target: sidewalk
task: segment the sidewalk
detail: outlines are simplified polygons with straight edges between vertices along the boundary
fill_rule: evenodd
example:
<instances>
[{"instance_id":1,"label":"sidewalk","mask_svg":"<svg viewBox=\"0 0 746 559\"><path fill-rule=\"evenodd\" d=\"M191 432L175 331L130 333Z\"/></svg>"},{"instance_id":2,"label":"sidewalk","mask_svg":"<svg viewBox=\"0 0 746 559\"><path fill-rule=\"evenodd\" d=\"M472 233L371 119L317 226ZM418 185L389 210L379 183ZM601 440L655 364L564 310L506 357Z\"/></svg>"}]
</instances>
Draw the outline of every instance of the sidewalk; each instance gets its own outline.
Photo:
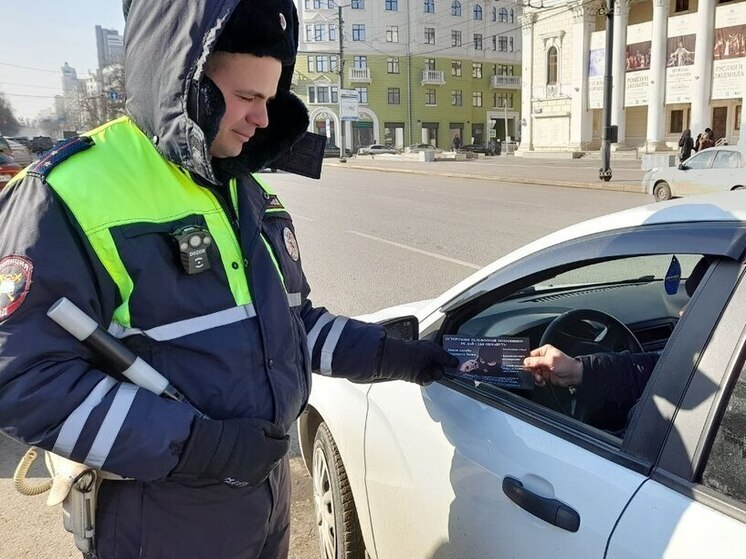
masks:
<instances>
[{"instance_id":1,"label":"sidewalk","mask_svg":"<svg viewBox=\"0 0 746 559\"><path fill-rule=\"evenodd\" d=\"M594 189L612 191L635 192L640 193L644 192L641 183L644 172L640 168L640 162L633 160L612 161L613 179L609 182L603 182L598 179L599 161L588 159L567 160L535 159L526 159L509 156L486 157L475 160L426 162L402 161L395 156L378 155L373 158L349 158L346 163L341 163L336 159L326 159L323 165L342 168L438 176L492 181L498 182Z\"/></svg>"}]
</instances>

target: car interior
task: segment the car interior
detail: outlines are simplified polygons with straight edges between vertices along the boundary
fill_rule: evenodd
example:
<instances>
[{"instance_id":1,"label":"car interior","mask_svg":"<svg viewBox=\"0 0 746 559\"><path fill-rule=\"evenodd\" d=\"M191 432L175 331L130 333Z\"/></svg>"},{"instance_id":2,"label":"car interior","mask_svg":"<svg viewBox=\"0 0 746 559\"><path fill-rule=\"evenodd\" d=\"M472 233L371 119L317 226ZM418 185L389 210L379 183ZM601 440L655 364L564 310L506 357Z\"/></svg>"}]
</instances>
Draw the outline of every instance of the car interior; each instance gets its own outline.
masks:
<instances>
[{"instance_id":1,"label":"car interior","mask_svg":"<svg viewBox=\"0 0 746 559\"><path fill-rule=\"evenodd\" d=\"M583 264L573 269L560 271L519 287L507 295L501 293L498 300L488 295L479 299L454 321L444 325L447 334L472 337L506 337L527 339L529 348L534 349L550 343L571 357L600 353L662 353L698 284L712 262L710 257L700 254L667 254L638 256ZM629 415L601 408L589 410L587 404L581 404L577 387L562 388L548 384L544 387L534 386L530 389L505 387L456 375L448 377L465 387L487 395L498 396L506 390L539 405L621 438Z\"/></svg>"}]
</instances>

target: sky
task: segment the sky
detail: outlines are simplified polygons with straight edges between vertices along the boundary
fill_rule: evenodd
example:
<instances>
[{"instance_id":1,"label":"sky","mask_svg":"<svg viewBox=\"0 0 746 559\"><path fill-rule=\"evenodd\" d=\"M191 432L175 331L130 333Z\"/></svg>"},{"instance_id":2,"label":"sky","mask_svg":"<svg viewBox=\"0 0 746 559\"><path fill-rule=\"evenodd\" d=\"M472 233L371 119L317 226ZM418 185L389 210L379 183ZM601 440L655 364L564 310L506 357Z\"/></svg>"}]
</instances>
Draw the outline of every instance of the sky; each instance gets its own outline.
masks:
<instances>
[{"instance_id":1,"label":"sky","mask_svg":"<svg viewBox=\"0 0 746 559\"><path fill-rule=\"evenodd\" d=\"M124 24L120 0L0 0L0 19L2 23L2 46L0 50L0 90L12 106L17 117L35 118L41 110L55 106L53 97L61 93L61 68L66 61L77 70L78 77L85 77L97 69L97 56L95 30L96 24L123 32Z\"/></svg>"}]
</instances>

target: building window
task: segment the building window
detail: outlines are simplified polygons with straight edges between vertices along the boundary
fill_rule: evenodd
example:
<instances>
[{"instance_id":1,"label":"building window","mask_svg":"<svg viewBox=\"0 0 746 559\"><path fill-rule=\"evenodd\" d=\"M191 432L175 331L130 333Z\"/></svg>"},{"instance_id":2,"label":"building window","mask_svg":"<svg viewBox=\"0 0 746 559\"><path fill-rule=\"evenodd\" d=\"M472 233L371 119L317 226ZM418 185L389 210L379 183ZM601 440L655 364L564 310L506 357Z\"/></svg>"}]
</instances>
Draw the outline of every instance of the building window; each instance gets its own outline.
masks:
<instances>
[{"instance_id":1,"label":"building window","mask_svg":"<svg viewBox=\"0 0 746 559\"><path fill-rule=\"evenodd\" d=\"M315 24L314 27L314 41L323 41L324 39L324 28L325 26L321 24Z\"/></svg>"},{"instance_id":2,"label":"building window","mask_svg":"<svg viewBox=\"0 0 746 559\"><path fill-rule=\"evenodd\" d=\"M387 73L392 74L399 74L400 72L399 61L399 57L387 57Z\"/></svg>"},{"instance_id":3,"label":"building window","mask_svg":"<svg viewBox=\"0 0 746 559\"><path fill-rule=\"evenodd\" d=\"M501 35L498 39L498 50L503 52L507 52L508 50L508 37L502 36Z\"/></svg>"},{"instance_id":4,"label":"building window","mask_svg":"<svg viewBox=\"0 0 746 559\"><path fill-rule=\"evenodd\" d=\"M497 8L493 6L491 9L491 21L495 22L497 19Z\"/></svg>"},{"instance_id":5,"label":"building window","mask_svg":"<svg viewBox=\"0 0 746 559\"><path fill-rule=\"evenodd\" d=\"M316 57L316 71L320 73L329 72L329 57L320 55Z\"/></svg>"},{"instance_id":6,"label":"building window","mask_svg":"<svg viewBox=\"0 0 746 559\"><path fill-rule=\"evenodd\" d=\"M353 57L353 65L355 69L366 69L367 67L367 56L363 56L357 55Z\"/></svg>"},{"instance_id":7,"label":"building window","mask_svg":"<svg viewBox=\"0 0 746 559\"><path fill-rule=\"evenodd\" d=\"M472 93L472 105L475 107L482 107L483 105L483 95L481 91L476 91Z\"/></svg>"},{"instance_id":8,"label":"building window","mask_svg":"<svg viewBox=\"0 0 746 559\"><path fill-rule=\"evenodd\" d=\"M513 93L493 93L493 107L498 108L513 108Z\"/></svg>"},{"instance_id":9,"label":"building window","mask_svg":"<svg viewBox=\"0 0 746 559\"><path fill-rule=\"evenodd\" d=\"M435 71L436 67L435 66L435 59L429 58L424 60L425 68L425 70L434 71Z\"/></svg>"},{"instance_id":10,"label":"building window","mask_svg":"<svg viewBox=\"0 0 746 559\"><path fill-rule=\"evenodd\" d=\"M558 77L558 52L556 47L552 46L547 53L547 74L546 85L556 85Z\"/></svg>"},{"instance_id":11,"label":"building window","mask_svg":"<svg viewBox=\"0 0 746 559\"><path fill-rule=\"evenodd\" d=\"M400 105L400 88L388 88L388 104L393 105Z\"/></svg>"},{"instance_id":12,"label":"building window","mask_svg":"<svg viewBox=\"0 0 746 559\"><path fill-rule=\"evenodd\" d=\"M310 73L314 73L315 71L315 57L313 56L308 56L307 62L308 72Z\"/></svg>"},{"instance_id":13,"label":"building window","mask_svg":"<svg viewBox=\"0 0 746 559\"><path fill-rule=\"evenodd\" d=\"M452 76L457 77L461 77L462 75L462 62L459 60L452 60L451 63L451 70Z\"/></svg>"},{"instance_id":14,"label":"building window","mask_svg":"<svg viewBox=\"0 0 746 559\"><path fill-rule=\"evenodd\" d=\"M734 129L737 130L741 130L742 110L743 105L737 105L735 108L735 122Z\"/></svg>"},{"instance_id":15,"label":"building window","mask_svg":"<svg viewBox=\"0 0 746 559\"><path fill-rule=\"evenodd\" d=\"M330 68L331 72L338 72L338 55L332 55L330 58Z\"/></svg>"},{"instance_id":16,"label":"building window","mask_svg":"<svg viewBox=\"0 0 746 559\"><path fill-rule=\"evenodd\" d=\"M358 97L359 103L363 104L367 104L368 102L368 88L366 87L357 87L359 88L355 88L358 93Z\"/></svg>"},{"instance_id":17,"label":"building window","mask_svg":"<svg viewBox=\"0 0 746 559\"><path fill-rule=\"evenodd\" d=\"M462 14L461 2L458 0L454 0L451 4L451 15L454 16L461 16Z\"/></svg>"},{"instance_id":18,"label":"building window","mask_svg":"<svg viewBox=\"0 0 746 559\"><path fill-rule=\"evenodd\" d=\"M509 37L509 51L512 52L514 51L514 39L513 37Z\"/></svg>"},{"instance_id":19,"label":"building window","mask_svg":"<svg viewBox=\"0 0 746 559\"><path fill-rule=\"evenodd\" d=\"M515 13L514 9L510 9L510 13L509 20L510 23L514 23L515 21Z\"/></svg>"},{"instance_id":20,"label":"building window","mask_svg":"<svg viewBox=\"0 0 746 559\"><path fill-rule=\"evenodd\" d=\"M462 91L460 90L453 90L452 93L452 100L451 104L454 106L462 106Z\"/></svg>"},{"instance_id":21,"label":"building window","mask_svg":"<svg viewBox=\"0 0 746 559\"><path fill-rule=\"evenodd\" d=\"M429 27L425 27L424 31L425 33L425 44L435 44L435 28Z\"/></svg>"},{"instance_id":22,"label":"building window","mask_svg":"<svg viewBox=\"0 0 746 559\"><path fill-rule=\"evenodd\" d=\"M477 4L476 4L473 9L473 19L476 20L482 20L483 18L483 11L481 5Z\"/></svg>"},{"instance_id":23,"label":"building window","mask_svg":"<svg viewBox=\"0 0 746 559\"><path fill-rule=\"evenodd\" d=\"M436 105L436 90L434 89L427 89L425 92L425 104L428 105Z\"/></svg>"},{"instance_id":24,"label":"building window","mask_svg":"<svg viewBox=\"0 0 746 559\"><path fill-rule=\"evenodd\" d=\"M481 79L482 77L482 64L480 63L472 63L472 78Z\"/></svg>"},{"instance_id":25,"label":"building window","mask_svg":"<svg viewBox=\"0 0 746 559\"><path fill-rule=\"evenodd\" d=\"M492 50L495 51L497 50L497 37L494 35L491 36Z\"/></svg>"},{"instance_id":26,"label":"building window","mask_svg":"<svg viewBox=\"0 0 746 559\"><path fill-rule=\"evenodd\" d=\"M495 70L495 74L499 76L513 76L513 65L506 65L502 64L496 66Z\"/></svg>"},{"instance_id":27,"label":"building window","mask_svg":"<svg viewBox=\"0 0 746 559\"><path fill-rule=\"evenodd\" d=\"M482 34L474 34L473 37L474 50L482 50Z\"/></svg>"},{"instance_id":28,"label":"building window","mask_svg":"<svg viewBox=\"0 0 746 559\"><path fill-rule=\"evenodd\" d=\"M399 43L398 34L398 26L392 25L386 25L386 42L393 43Z\"/></svg>"},{"instance_id":29,"label":"building window","mask_svg":"<svg viewBox=\"0 0 746 559\"><path fill-rule=\"evenodd\" d=\"M313 26L310 24L306 24L305 27L305 38L307 42L309 42L313 40Z\"/></svg>"},{"instance_id":30,"label":"building window","mask_svg":"<svg viewBox=\"0 0 746 559\"><path fill-rule=\"evenodd\" d=\"M385 10L388 11L398 11L398 0L385 0Z\"/></svg>"},{"instance_id":31,"label":"building window","mask_svg":"<svg viewBox=\"0 0 746 559\"><path fill-rule=\"evenodd\" d=\"M672 110L669 131L671 133L679 133L683 132L684 126L684 110Z\"/></svg>"},{"instance_id":32,"label":"building window","mask_svg":"<svg viewBox=\"0 0 746 559\"><path fill-rule=\"evenodd\" d=\"M689 10L689 0L676 0L675 8L675 12L684 12Z\"/></svg>"},{"instance_id":33,"label":"building window","mask_svg":"<svg viewBox=\"0 0 746 559\"><path fill-rule=\"evenodd\" d=\"M435 13L435 4L434 0L424 0L424 12L427 13Z\"/></svg>"},{"instance_id":34,"label":"building window","mask_svg":"<svg viewBox=\"0 0 746 559\"><path fill-rule=\"evenodd\" d=\"M331 86L331 102L334 103L338 103L338 87L336 86Z\"/></svg>"},{"instance_id":35,"label":"building window","mask_svg":"<svg viewBox=\"0 0 746 559\"><path fill-rule=\"evenodd\" d=\"M365 5L363 4L365 4L364 0L351 0L351 8L354 9L364 9Z\"/></svg>"},{"instance_id":36,"label":"building window","mask_svg":"<svg viewBox=\"0 0 746 559\"><path fill-rule=\"evenodd\" d=\"M452 47L458 47L462 46L462 32L460 31L452 30Z\"/></svg>"},{"instance_id":37,"label":"building window","mask_svg":"<svg viewBox=\"0 0 746 559\"><path fill-rule=\"evenodd\" d=\"M509 14L507 8L502 7L499 11L499 22L503 23L507 23L509 20Z\"/></svg>"},{"instance_id":38,"label":"building window","mask_svg":"<svg viewBox=\"0 0 746 559\"><path fill-rule=\"evenodd\" d=\"M352 41L365 41L365 24L352 24Z\"/></svg>"},{"instance_id":39,"label":"building window","mask_svg":"<svg viewBox=\"0 0 746 559\"><path fill-rule=\"evenodd\" d=\"M337 39L336 28L336 24L329 24L328 29L328 35L329 41L336 41Z\"/></svg>"}]
</instances>

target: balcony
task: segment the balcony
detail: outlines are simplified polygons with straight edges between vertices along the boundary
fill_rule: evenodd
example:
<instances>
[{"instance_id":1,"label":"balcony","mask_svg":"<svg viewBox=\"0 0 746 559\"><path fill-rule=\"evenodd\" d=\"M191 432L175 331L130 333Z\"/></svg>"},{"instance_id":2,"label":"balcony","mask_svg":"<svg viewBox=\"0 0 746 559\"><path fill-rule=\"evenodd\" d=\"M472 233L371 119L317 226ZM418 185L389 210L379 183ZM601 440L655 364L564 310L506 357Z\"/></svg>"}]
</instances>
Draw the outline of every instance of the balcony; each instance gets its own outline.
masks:
<instances>
[{"instance_id":1,"label":"balcony","mask_svg":"<svg viewBox=\"0 0 746 559\"><path fill-rule=\"evenodd\" d=\"M348 73L348 77L349 81L354 82L364 82L368 83L372 82L369 68L350 68Z\"/></svg>"},{"instance_id":2,"label":"balcony","mask_svg":"<svg viewBox=\"0 0 746 559\"><path fill-rule=\"evenodd\" d=\"M491 88L496 89L521 89L521 76L508 76L492 75L491 78Z\"/></svg>"},{"instance_id":3,"label":"balcony","mask_svg":"<svg viewBox=\"0 0 746 559\"><path fill-rule=\"evenodd\" d=\"M428 70L424 70L422 73L421 85L445 85L445 76L443 71Z\"/></svg>"}]
</instances>

